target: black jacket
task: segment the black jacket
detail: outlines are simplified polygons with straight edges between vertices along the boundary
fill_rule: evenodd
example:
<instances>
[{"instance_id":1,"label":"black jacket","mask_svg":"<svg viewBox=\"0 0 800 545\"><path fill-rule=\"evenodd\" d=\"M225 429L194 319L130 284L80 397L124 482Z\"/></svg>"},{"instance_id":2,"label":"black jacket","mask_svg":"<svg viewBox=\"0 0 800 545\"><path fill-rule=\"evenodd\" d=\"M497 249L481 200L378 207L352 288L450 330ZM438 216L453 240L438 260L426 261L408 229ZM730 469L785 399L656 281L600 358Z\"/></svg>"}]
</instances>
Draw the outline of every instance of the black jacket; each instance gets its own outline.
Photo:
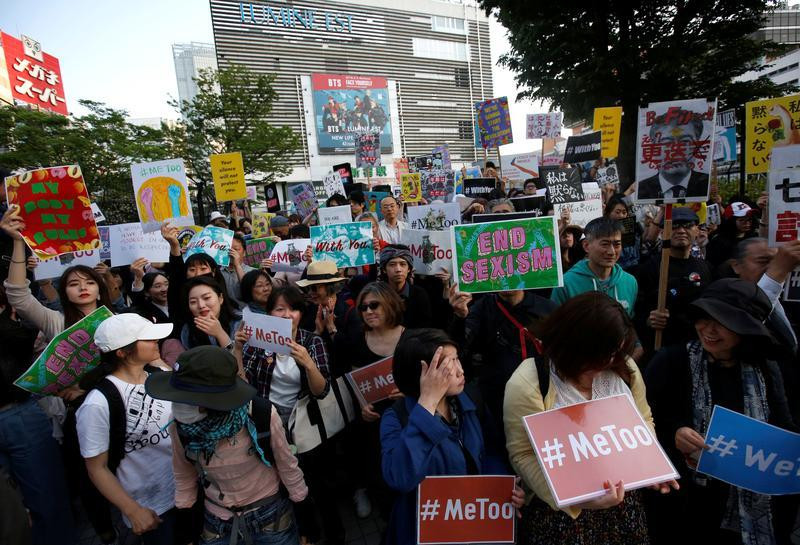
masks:
<instances>
[{"instance_id":1,"label":"black jacket","mask_svg":"<svg viewBox=\"0 0 800 545\"><path fill-rule=\"evenodd\" d=\"M692 171L687 185L685 197L707 197L709 193L709 179L708 174ZM639 182L637 197L639 199L664 199L658 174L657 174Z\"/></svg>"}]
</instances>

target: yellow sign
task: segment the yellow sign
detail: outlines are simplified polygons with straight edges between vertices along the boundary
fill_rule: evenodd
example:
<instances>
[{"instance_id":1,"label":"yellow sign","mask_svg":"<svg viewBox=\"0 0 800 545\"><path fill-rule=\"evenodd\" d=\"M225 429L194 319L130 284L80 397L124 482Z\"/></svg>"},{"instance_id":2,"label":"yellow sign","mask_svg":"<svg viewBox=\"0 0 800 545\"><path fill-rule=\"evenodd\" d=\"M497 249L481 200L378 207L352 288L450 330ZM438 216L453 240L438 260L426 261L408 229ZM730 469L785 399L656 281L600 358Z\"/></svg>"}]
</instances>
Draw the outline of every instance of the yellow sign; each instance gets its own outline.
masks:
<instances>
[{"instance_id":1,"label":"yellow sign","mask_svg":"<svg viewBox=\"0 0 800 545\"><path fill-rule=\"evenodd\" d=\"M242 200L247 198L247 191L244 172L242 156L240 152L229 153L213 155L210 157L211 169L217 203L236 200Z\"/></svg>"},{"instance_id":2,"label":"yellow sign","mask_svg":"<svg viewBox=\"0 0 800 545\"><path fill-rule=\"evenodd\" d=\"M704 202L691 202L693 203L679 204L674 204L673 207L686 207L692 210L697 214L700 224L704 224L707 223L707 204Z\"/></svg>"},{"instance_id":3,"label":"yellow sign","mask_svg":"<svg viewBox=\"0 0 800 545\"><path fill-rule=\"evenodd\" d=\"M418 202L422 199L421 180L420 173L407 173L405 174L401 174L401 198L403 202Z\"/></svg>"},{"instance_id":4,"label":"yellow sign","mask_svg":"<svg viewBox=\"0 0 800 545\"><path fill-rule=\"evenodd\" d=\"M594 115L593 126L594 130L601 130L601 158L615 158L618 154L622 112L622 107L606 107L604 108L595 108Z\"/></svg>"},{"instance_id":5,"label":"yellow sign","mask_svg":"<svg viewBox=\"0 0 800 545\"><path fill-rule=\"evenodd\" d=\"M254 213L252 219L252 234L253 238L259 238L271 236L270 227L270 220L277 214L271 213Z\"/></svg>"},{"instance_id":6,"label":"yellow sign","mask_svg":"<svg viewBox=\"0 0 800 545\"><path fill-rule=\"evenodd\" d=\"M772 148L796 144L800 144L800 94L784 97L750 102L746 103L746 138L745 142L746 166L745 170L747 174L764 173L769 171L771 152Z\"/></svg>"}]
</instances>

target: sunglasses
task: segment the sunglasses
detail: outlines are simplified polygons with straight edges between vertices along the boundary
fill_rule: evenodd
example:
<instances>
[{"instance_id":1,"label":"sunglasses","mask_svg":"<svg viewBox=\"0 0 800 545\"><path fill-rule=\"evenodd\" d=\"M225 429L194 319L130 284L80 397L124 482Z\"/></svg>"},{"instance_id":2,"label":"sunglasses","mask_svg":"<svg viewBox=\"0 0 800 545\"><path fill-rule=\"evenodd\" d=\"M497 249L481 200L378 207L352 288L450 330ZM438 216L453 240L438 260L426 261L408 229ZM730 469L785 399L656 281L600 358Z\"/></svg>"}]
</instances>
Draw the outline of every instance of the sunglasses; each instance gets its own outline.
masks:
<instances>
[{"instance_id":1,"label":"sunglasses","mask_svg":"<svg viewBox=\"0 0 800 545\"><path fill-rule=\"evenodd\" d=\"M364 312L368 309L373 311L377 309L380 305L380 303L376 301L372 301L374 302L366 303L362 303L362 304L358 306L358 310L363 313Z\"/></svg>"}]
</instances>

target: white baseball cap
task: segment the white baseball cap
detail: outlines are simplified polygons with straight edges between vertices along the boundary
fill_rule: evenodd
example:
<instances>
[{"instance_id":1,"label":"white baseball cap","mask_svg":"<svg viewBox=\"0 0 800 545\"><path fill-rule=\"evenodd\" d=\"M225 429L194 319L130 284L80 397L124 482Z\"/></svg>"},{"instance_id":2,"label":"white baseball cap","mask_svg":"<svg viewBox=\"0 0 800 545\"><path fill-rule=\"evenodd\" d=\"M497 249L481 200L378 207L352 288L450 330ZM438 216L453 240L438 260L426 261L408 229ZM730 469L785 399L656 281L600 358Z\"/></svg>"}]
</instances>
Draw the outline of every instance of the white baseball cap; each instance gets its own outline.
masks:
<instances>
[{"instance_id":1,"label":"white baseball cap","mask_svg":"<svg viewBox=\"0 0 800 545\"><path fill-rule=\"evenodd\" d=\"M218 211L213 211L210 216L210 217L209 221L212 222L218 219L226 219L227 221L227 217Z\"/></svg>"},{"instance_id":2,"label":"white baseball cap","mask_svg":"<svg viewBox=\"0 0 800 545\"><path fill-rule=\"evenodd\" d=\"M173 331L173 323L155 324L137 314L131 313L126 313L112 316L101 322L94 334L94 342L101 352L109 352L129 345L140 340L158 340L166 337Z\"/></svg>"}]
</instances>

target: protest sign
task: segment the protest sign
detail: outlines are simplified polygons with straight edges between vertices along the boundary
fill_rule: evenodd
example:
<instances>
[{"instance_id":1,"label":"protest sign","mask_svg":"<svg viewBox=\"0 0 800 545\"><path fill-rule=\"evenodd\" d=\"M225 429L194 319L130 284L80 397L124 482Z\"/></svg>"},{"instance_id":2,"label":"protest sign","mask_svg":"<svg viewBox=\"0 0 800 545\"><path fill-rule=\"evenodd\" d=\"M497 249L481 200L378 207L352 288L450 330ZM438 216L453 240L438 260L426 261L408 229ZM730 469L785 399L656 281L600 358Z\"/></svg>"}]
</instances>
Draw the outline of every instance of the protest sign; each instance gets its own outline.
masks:
<instances>
[{"instance_id":1,"label":"protest sign","mask_svg":"<svg viewBox=\"0 0 800 545\"><path fill-rule=\"evenodd\" d=\"M538 158L536 154L532 153L501 156L501 171L503 176L511 180L525 180L531 178L535 178L539 176Z\"/></svg>"},{"instance_id":2,"label":"protest sign","mask_svg":"<svg viewBox=\"0 0 800 545\"><path fill-rule=\"evenodd\" d=\"M604 187L611 184L615 184L619 183L619 179L617 165L613 164L608 166L597 169L595 180L600 188Z\"/></svg>"},{"instance_id":3,"label":"protest sign","mask_svg":"<svg viewBox=\"0 0 800 545\"><path fill-rule=\"evenodd\" d=\"M410 173L409 166L409 159L406 157L402 157L398 158L393 158L393 166L394 174L396 182L400 183L403 175Z\"/></svg>"},{"instance_id":4,"label":"protest sign","mask_svg":"<svg viewBox=\"0 0 800 545\"><path fill-rule=\"evenodd\" d=\"M381 360L348 373L345 376L355 392L362 407L371 404L387 399L393 394L398 391L394 383L393 376L393 357L390 356Z\"/></svg>"},{"instance_id":5,"label":"protest sign","mask_svg":"<svg viewBox=\"0 0 800 545\"><path fill-rule=\"evenodd\" d=\"M179 230L177 236L179 244L182 249L186 248L193 237L204 228L194 225L184 227Z\"/></svg>"},{"instance_id":6,"label":"protest sign","mask_svg":"<svg viewBox=\"0 0 800 545\"><path fill-rule=\"evenodd\" d=\"M328 197L331 197L336 194L343 196L345 196L345 192L341 177L341 175L337 172L333 172L326 175L323 179L323 186Z\"/></svg>"},{"instance_id":7,"label":"protest sign","mask_svg":"<svg viewBox=\"0 0 800 545\"><path fill-rule=\"evenodd\" d=\"M790 274L785 283L783 297L785 301L791 301L800 302L800 269L795 269Z\"/></svg>"},{"instance_id":8,"label":"protest sign","mask_svg":"<svg viewBox=\"0 0 800 545\"><path fill-rule=\"evenodd\" d=\"M601 155L601 131L596 131L590 133L568 137L563 160L566 163L580 163L600 159Z\"/></svg>"},{"instance_id":9,"label":"protest sign","mask_svg":"<svg viewBox=\"0 0 800 545\"><path fill-rule=\"evenodd\" d=\"M354 182L351 164L352 163L347 162L339 164L333 165L332 171L339 173L344 185L351 184Z\"/></svg>"},{"instance_id":10,"label":"protest sign","mask_svg":"<svg viewBox=\"0 0 800 545\"><path fill-rule=\"evenodd\" d=\"M584 196L581 181L580 173L578 169L573 167L542 167L540 170L547 190L547 194L550 201L553 205L584 200Z\"/></svg>"},{"instance_id":11,"label":"protest sign","mask_svg":"<svg viewBox=\"0 0 800 545\"><path fill-rule=\"evenodd\" d=\"M561 265L559 237L556 217L541 217L479 224L452 226L451 231L451 246L453 250L453 272L460 291L474 293L561 286L563 282Z\"/></svg>"},{"instance_id":12,"label":"protest sign","mask_svg":"<svg viewBox=\"0 0 800 545\"><path fill-rule=\"evenodd\" d=\"M511 502L516 478L512 475L473 475L469 476L428 476L419 484L417 498L417 544L422 545L495 543L515 543L515 510Z\"/></svg>"},{"instance_id":13,"label":"protest sign","mask_svg":"<svg viewBox=\"0 0 800 545\"><path fill-rule=\"evenodd\" d=\"M408 173L401 175L401 200L404 202L419 202L422 198L421 178L419 173Z\"/></svg>"},{"instance_id":14,"label":"protest sign","mask_svg":"<svg viewBox=\"0 0 800 545\"><path fill-rule=\"evenodd\" d=\"M550 138L554 139L561 136L562 122L563 116L562 112L548 112L550 113L527 114L526 120L527 126L526 135L528 139L537 139Z\"/></svg>"},{"instance_id":15,"label":"protest sign","mask_svg":"<svg viewBox=\"0 0 800 545\"><path fill-rule=\"evenodd\" d=\"M34 256L37 262L36 267L33 272L36 280L58 278L70 267L77 265L81 265L93 267L102 260L101 249L94 249L92 250L84 250L61 254L58 256L42 260Z\"/></svg>"},{"instance_id":16,"label":"protest sign","mask_svg":"<svg viewBox=\"0 0 800 545\"><path fill-rule=\"evenodd\" d=\"M565 209L569 210L570 216L570 224L579 226L583 228L591 220L602 216L603 206L601 191L597 184L589 182L581 184L584 197L583 201L554 204L554 216L560 218Z\"/></svg>"},{"instance_id":17,"label":"protest sign","mask_svg":"<svg viewBox=\"0 0 800 545\"><path fill-rule=\"evenodd\" d=\"M449 151L449 148L447 144L443 144L434 148L432 151L432 155L437 156L441 159L441 163L437 166L433 168L452 169L451 159Z\"/></svg>"},{"instance_id":18,"label":"protest sign","mask_svg":"<svg viewBox=\"0 0 800 545\"><path fill-rule=\"evenodd\" d=\"M463 194L468 197L474 198L479 197L484 198L488 198L490 193L495 189L497 181L495 178L471 178L463 180Z\"/></svg>"},{"instance_id":19,"label":"protest sign","mask_svg":"<svg viewBox=\"0 0 800 545\"><path fill-rule=\"evenodd\" d=\"M559 508L590 500L608 494L603 484L607 479L615 483L622 480L626 491L680 478L656 438L654 433L644 421L629 395L621 394L545 411L524 417L523 421L535 453L556 503Z\"/></svg>"},{"instance_id":20,"label":"protest sign","mask_svg":"<svg viewBox=\"0 0 800 545\"><path fill-rule=\"evenodd\" d=\"M780 246L788 242L797 240L800 223L800 169L795 168L770 169L768 177L769 204L768 208L769 220L769 234L768 238L770 246ZM799 150L800 146L793 146Z\"/></svg>"},{"instance_id":21,"label":"protest sign","mask_svg":"<svg viewBox=\"0 0 800 545\"><path fill-rule=\"evenodd\" d=\"M735 109L730 109L717 113L716 126L716 133L714 141L714 151L713 158L715 162L724 162L735 161L737 158L737 145L735 124L736 122Z\"/></svg>"},{"instance_id":22,"label":"protest sign","mask_svg":"<svg viewBox=\"0 0 800 545\"><path fill-rule=\"evenodd\" d=\"M247 195L247 200L250 201L258 201L257 190L258 189L254 186L248 186L246 187Z\"/></svg>"},{"instance_id":23,"label":"protest sign","mask_svg":"<svg viewBox=\"0 0 800 545\"><path fill-rule=\"evenodd\" d=\"M623 229L622 232L621 243L623 248L633 246L635 243L635 226L637 221L635 215L630 215L618 220Z\"/></svg>"},{"instance_id":24,"label":"protest sign","mask_svg":"<svg viewBox=\"0 0 800 545\"><path fill-rule=\"evenodd\" d=\"M247 239L245 242L245 254L243 257L243 264L256 268L260 268L261 262L269 257L276 243L269 238L256 238L254 239Z\"/></svg>"},{"instance_id":25,"label":"protest sign","mask_svg":"<svg viewBox=\"0 0 800 545\"><path fill-rule=\"evenodd\" d=\"M549 155L542 158L541 166L559 166L563 164L563 157L554 155Z\"/></svg>"},{"instance_id":26,"label":"protest sign","mask_svg":"<svg viewBox=\"0 0 800 545\"><path fill-rule=\"evenodd\" d=\"M595 108L593 118L593 127L595 131L600 131L602 135L601 142L601 158L612 158L617 157L618 153L622 113L622 107L605 107L603 108Z\"/></svg>"},{"instance_id":27,"label":"protest sign","mask_svg":"<svg viewBox=\"0 0 800 545\"><path fill-rule=\"evenodd\" d=\"M291 350L289 345L292 338L292 321L286 318L282 318L254 312L246 306L242 312L243 331L248 335L247 346L263 349L266 353L290 354Z\"/></svg>"},{"instance_id":28,"label":"protest sign","mask_svg":"<svg viewBox=\"0 0 800 545\"><path fill-rule=\"evenodd\" d=\"M792 95L784 97L748 102L745 107L746 136L743 151L746 155L746 174L766 173L770 167L771 149L800 143L800 95Z\"/></svg>"},{"instance_id":29,"label":"protest sign","mask_svg":"<svg viewBox=\"0 0 800 545\"><path fill-rule=\"evenodd\" d=\"M274 272L286 272L301 273L307 267L306 250L310 243L310 239L293 239L277 242L269 257L274 263L271 270Z\"/></svg>"},{"instance_id":30,"label":"protest sign","mask_svg":"<svg viewBox=\"0 0 800 545\"><path fill-rule=\"evenodd\" d=\"M247 195L244 169L242 156L241 152L232 152L228 153L210 155L211 171L214 187L217 202L222 202L246 199Z\"/></svg>"},{"instance_id":31,"label":"protest sign","mask_svg":"<svg viewBox=\"0 0 800 545\"><path fill-rule=\"evenodd\" d=\"M101 260L111 260L111 249L109 227L107 226L99 226L98 229L100 240L101 240L100 257Z\"/></svg>"},{"instance_id":32,"label":"protest sign","mask_svg":"<svg viewBox=\"0 0 800 545\"><path fill-rule=\"evenodd\" d=\"M184 263L191 255L203 253L210 256L219 266L224 267L228 266L230 262L230 251L234 233L232 230L216 227L205 227L192 238L188 244L183 257Z\"/></svg>"},{"instance_id":33,"label":"protest sign","mask_svg":"<svg viewBox=\"0 0 800 545\"><path fill-rule=\"evenodd\" d=\"M475 103L475 107L479 137L480 145L485 148L494 147L512 143L513 139L508 102L507 97L499 97Z\"/></svg>"},{"instance_id":34,"label":"protest sign","mask_svg":"<svg viewBox=\"0 0 800 545\"><path fill-rule=\"evenodd\" d=\"M515 197L510 199L515 211L518 212L536 212L538 216L544 215L546 203L546 196L542 195L529 195L531 196Z\"/></svg>"},{"instance_id":35,"label":"protest sign","mask_svg":"<svg viewBox=\"0 0 800 545\"><path fill-rule=\"evenodd\" d=\"M480 178L482 175L480 168L476 166L471 167L462 167L462 169L455 171L455 190L457 194L463 194L464 190L463 183L464 179Z\"/></svg>"},{"instance_id":36,"label":"protest sign","mask_svg":"<svg viewBox=\"0 0 800 545\"><path fill-rule=\"evenodd\" d=\"M374 132L367 132L356 136L355 141L356 168L360 168L381 166L380 133Z\"/></svg>"},{"instance_id":37,"label":"protest sign","mask_svg":"<svg viewBox=\"0 0 800 545\"><path fill-rule=\"evenodd\" d=\"M440 200L446 202L452 202L455 194L455 188L454 173L452 170L438 169L433 170L419 170L422 195L429 203L435 200Z\"/></svg>"},{"instance_id":38,"label":"protest sign","mask_svg":"<svg viewBox=\"0 0 800 545\"><path fill-rule=\"evenodd\" d=\"M707 446L701 453L698 462L697 471L740 488L767 495L800 494L800 435L720 406L714 405L705 440Z\"/></svg>"},{"instance_id":39,"label":"protest sign","mask_svg":"<svg viewBox=\"0 0 800 545\"><path fill-rule=\"evenodd\" d=\"M709 177L712 161L714 130L716 114L716 102L707 102L705 99L652 103L647 107L639 110L637 141L636 178L636 202L674 203L681 199L685 201L707 201L709 193Z\"/></svg>"},{"instance_id":40,"label":"protest sign","mask_svg":"<svg viewBox=\"0 0 800 545\"><path fill-rule=\"evenodd\" d=\"M472 216L472 224L489 223L499 221L505 221L513 219L518 219L537 218L544 215L538 210L533 210L533 211L502 213L476 214Z\"/></svg>"},{"instance_id":41,"label":"protest sign","mask_svg":"<svg viewBox=\"0 0 800 545\"><path fill-rule=\"evenodd\" d=\"M274 213L268 213L258 212L253 214L252 235L257 238L263 237L271 235L270 224L271 219L277 215Z\"/></svg>"},{"instance_id":42,"label":"protest sign","mask_svg":"<svg viewBox=\"0 0 800 545\"><path fill-rule=\"evenodd\" d=\"M174 226L195 225L189 194L184 163L182 159L171 159L153 162L132 164L130 168L137 208L143 232L147 233L159 230L161 225L167 220Z\"/></svg>"},{"instance_id":43,"label":"protest sign","mask_svg":"<svg viewBox=\"0 0 800 545\"><path fill-rule=\"evenodd\" d=\"M379 220L383 219L383 216L380 205L382 200L387 197L391 196L390 192L370 191L363 192L365 200L366 211L373 213Z\"/></svg>"},{"instance_id":44,"label":"protest sign","mask_svg":"<svg viewBox=\"0 0 800 545\"><path fill-rule=\"evenodd\" d=\"M403 229L401 233L400 240L401 244L407 245L412 256L414 273L420 275L434 275L443 271L452 272L452 254L450 233L446 231L435 231L412 229Z\"/></svg>"},{"instance_id":45,"label":"protest sign","mask_svg":"<svg viewBox=\"0 0 800 545\"><path fill-rule=\"evenodd\" d=\"M96 222L105 222L106 220L105 216L102 213L99 207L96 203L92 202L91 205L91 210L92 210L95 221Z\"/></svg>"},{"instance_id":46,"label":"protest sign","mask_svg":"<svg viewBox=\"0 0 800 545\"><path fill-rule=\"evenodd\" d=\"M721 221L721 214L719 205L715 203L707 206L707 223L710 225L720 225Z\"/></svg>"},{"instance_id":47,"label":"protest sign","mask_svg":"<svg viewBox=\"0 0 800 545\"><path fill-rule=\"evenodd\" d=\"M114 314L107 307L102 306L54 337L25 373L15 380L14 385L33 393L45 395L54 394L78 382L81 377L96 367L100 362L100 352L93 340L94 334L99 324Z\"/></svg>"},{"instance_id":48,"label":"protest sign","mask_svg":"<svg viewBox=\"0 0 800 545\"><path fill-rule=\"evenodd\" d=\"M308 182L301 182L288 184L288 192L289 198L294 204L297 213L301 218L305 218L313 212L318 205L315 191L312 183Z\"/></svg>"},{"instance_id":49,"label":"protest sign","mask_svg":"<svg viewBox=\"0 0 800 545\"><path fill-rule=\"evenodd\" d=\"M265 187L266 203L267 208L268 212L276 212L280 210L280 203L278 193L277 185L274 183L270 183Z\"/></svg>"},{"instance_id":50,"label":"protest sign","mask_svg":"<svg viewBox=\"0 0 800 545\"><path fill-rule=\"evenodd\" d=\"M347 223L352 221L352 213L350 205L343 205L341 206L318 208L319 225L329 225L341 223Z\"/></svg>"},{"instance_id":51,"label":"protest sign","mask_svg":"<svg viewBox=\"0 0 800 545\"><path fill-rule=\"evenodd\" d=\"M170 253L169 243L162 238L160 232L144 233L139 222L109 226L109 237L111 249L111 266L114 267L132 264L137 258L144 258L149 262L168 262Z\"/></svg>"},{"instance_id":52,"label":"protest sign","mask_svg":"<svg viewBox=\"0 0 800 545\"><path fill-rule=\"evenodd\" d=\"M100 249L100 241L86 186L79 165L34 169L4 179L8 206L18 206L18 215L25 225L21 233L26 243L36 257L43 259L78 250Z\"/></svg>"},{"instance_id":53,"label":"protest sign","mask_svg":"<svg viewBox=\"0 0 800 545\"><path fill-rule=\"evenodd\" d=\"M373 238L372 223L367 221L323 226L311 226L311 242L314 259L320 261L334 261L339 268L355 267L375 263L375 253L373 245Z\"/></svg>"},{"instance_id":54,"label":"protest sign","mask_svg":"<svg viewBox=\"0 0 800 545\"><path fill-rule=\"evenodd\" d=\"M435 204L408 207L407 212L407 217L410 229L430 230L439 231L448 230L451 225L457 225L461 223L460 209L458 203L433 203Z\"/></svg>"}]
</instances>

